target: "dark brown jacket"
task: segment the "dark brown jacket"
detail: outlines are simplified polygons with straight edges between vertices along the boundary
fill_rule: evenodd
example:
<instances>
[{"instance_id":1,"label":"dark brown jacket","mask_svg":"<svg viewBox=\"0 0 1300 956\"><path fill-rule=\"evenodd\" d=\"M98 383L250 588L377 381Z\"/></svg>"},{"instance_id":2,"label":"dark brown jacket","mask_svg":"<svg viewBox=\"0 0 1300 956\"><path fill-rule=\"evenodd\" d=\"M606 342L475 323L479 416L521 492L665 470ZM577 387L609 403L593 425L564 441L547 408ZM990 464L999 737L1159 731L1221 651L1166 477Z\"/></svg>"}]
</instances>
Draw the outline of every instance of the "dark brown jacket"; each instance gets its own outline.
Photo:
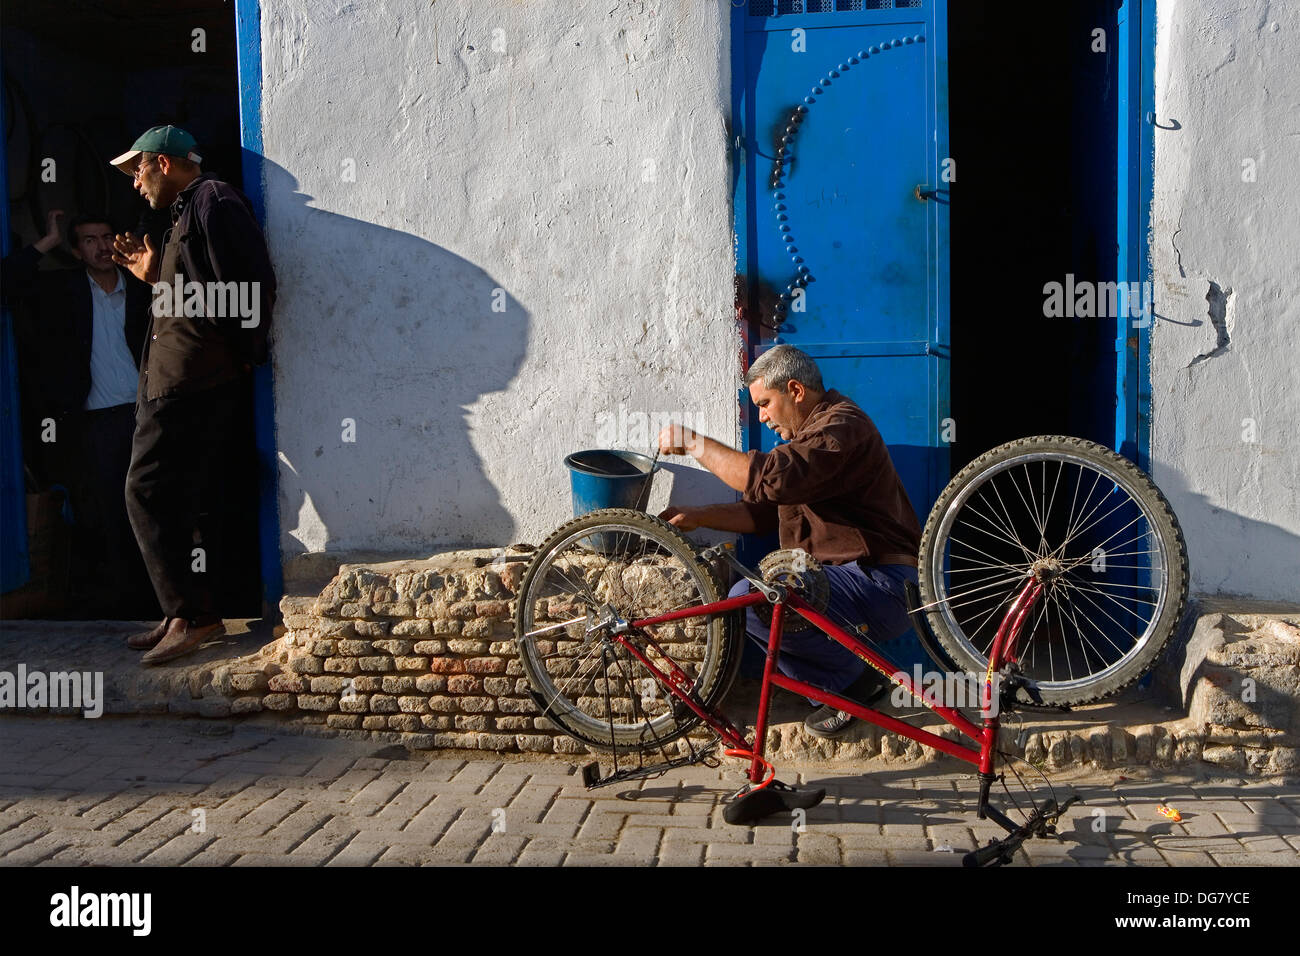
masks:
<instances>
[{"instance_id":1,"label":"dark brown jacket","mask_svg":"<svg viewBox=\"0 0 1300 956\"><path fill-rule=\"evenodd\" d=\"M160 307L156 290L141 376L141 396L151 400L161 396L192 393L238 378L266 360L276 282L265 241L244 193L206 173L183 189L171 207L173 223L160 254L165 256L167 243L174 239L179 242L175 275L159 275L159 281L174 289L178 275L180 283L258 283L258 325L244 329L239 315L167 315L176 309Z\"/></svg>"},{"instance_id":2,"label":"dark brown jacket","mask_svg":"<svg viewBox=\"0 0 1300 956\"><path fill-rule=\"evenodd\" d=\"M851 400L831 389L814 408L792 439L768 452L750 451L748 476L743 498L761 533L779 527L782 548L802 548L822 563L841 564L859 560L865 564L916 564L920 535L919 523L884 442L871 419Z\"/></svg>"}]
</instances>

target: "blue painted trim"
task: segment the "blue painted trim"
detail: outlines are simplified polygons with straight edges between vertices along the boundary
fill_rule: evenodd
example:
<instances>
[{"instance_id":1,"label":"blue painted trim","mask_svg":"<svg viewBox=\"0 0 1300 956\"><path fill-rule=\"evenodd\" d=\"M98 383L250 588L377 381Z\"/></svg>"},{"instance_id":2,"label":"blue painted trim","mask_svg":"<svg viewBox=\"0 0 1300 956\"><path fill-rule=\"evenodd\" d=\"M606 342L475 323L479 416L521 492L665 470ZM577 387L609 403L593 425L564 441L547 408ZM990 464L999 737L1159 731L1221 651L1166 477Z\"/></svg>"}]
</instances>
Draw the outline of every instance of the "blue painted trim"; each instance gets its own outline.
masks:
<instances>
[{"instance_id":1,"label":"blue painted trim","mask_svg":"<svg viewBox=\"0 0 1300 956\"><path fill-rule=\"evenodd\" d=\"M1142 23L1141 28L1140 83L1138 163L1140 167L1139 178L1137 243L1139 248L1141 278L1150 285L1154 299L1154 274L1150 252L1150 220L1154 197L1154 123L1146 121L1148 116L1155 117L1154 83L1156 48L1156 0L1141 0ZM1151 365L1150 341L1154 317L1153 313L1138 334L1136 453L1138 466L1150 472L1151 383L1150 379Z\"/></svg>"},{"instance_id":2,"label":"blue painted trim","mask_svg":"<svg viewBox=\"0 0 1300 956\"><path fill-rule=\"evenodd\" d=\"M278 507L278 472L274 428L275 424L272 367L270 363L256 369L254 375L254 421L259 500L259 550L264 618L278 618L279 603L284 591L279 542L280 534ZM265 228L265 205L262 149L260 0L236 0L236 31L243 183L244 191L251 201L258 219Z\"/></svg>"},{"instance_id":3,"label":"blue painted trim","mask_svg":"<svg viewBox=\"0 0 1300 956\"><path fill-rule=\"evenodd\" d=\"M14 590L29 582L31 574L27 535L26 502L20 422L16 344L9 309L4 309L0 314L0 369L4 373L0 386L0 446L3 450L0 466L0 594ZM10 221L7 149L0 149L0 236L0 257L9 253ZM7 118L0 102L0 129L7 128Z\"/></svg>"},{"instance_id":4,"label":"blue painted trim","mask_svg":"<svg viewBox=\"0 0 1300 956\"><path fill-rule=\"evenodd\" d=\"M744 168L753 120L748 114L750 106L746 96L746 30L748 18L745 0L732 0L730 10L729 36L730 46L730 118L731 182L733 201L733 226L736 274L751 280L748 253L751 241L748 211L753 201ZM748 391L742 387L738 392L737 414L741 437L741 448L745 451L759 447L755 436L751 436L751 425L747 409ZM738 329L740 336L738 356L744 361L749 357L739 353L752 350L744 338L749 330Z\"/></svg>"},{"instance_id":5,"label":"blue painted trim","mask_svg":"<svg viewBox=\"0 0 1300 956\"><path fill-rule=\"evenodd\" d=\"M1138 288L1154 288L1149 247L1150 212L1153 196L1154 140L1153 134L1155 37L1155 0L1125 0L1118 13L1117 206L1117 235L1119 242L1116 278L1123 290L1138 282ZM1116 328L1117 380L1115 440L1117 450L1149 472L1151 399L1150 378L1150 338L1153 308L1136 320L1129 315L1127 294L1122 296L1123 306Z\"/></svg>"},{"instance_id":6,"label":"blue painted trim","mask_svg":"<svg viewBox=\"0 0 1300 956\"><path fill-rule=\"evenodd\" d=\"M1132 277L1133 253L1131 212L1135 195L1134 168L1131 162L1134 127L1131 16L1133 0L1125 0L1117 12L1117 26L1116 203L1117 256L1116 279L1122 290ZM1127 318L1127 296L1123 294L1118 298L1122 304L1116 326L1116 401L1114 439L1116 450L1132 459L1136 459L1129 416L1131 404L1129 400L1132 371L1130 359L1130 343L1131 319Z\"/></svg>"},{"instance_id":7,"label":"blue painted trim","mask_svg":"<svg viewBox=\"0 0 1300 956\"><path fill-rule=\"evenodd\" d=\"M931 421L931 444L937 451L931 476L930 499L936 501L951 477L950 445L943 440L943 422L951 417L951 359L950 290L951 268L950 205L930 202L935 245L931 264L936 273L930 285L935 299L931 310L935 318L933 341L926 346L927 353L939 357L941 361L931 363L933 379L928 392L936 402ZM926 14L928 39L932 44L934 73L931 79L930 112L935 124L935 138L929 182L942 190L946 185L941 180L943 159L951 157L949 134L950 117L949 78L948 0L935 0Z\"/></svg>"}]
</instances>

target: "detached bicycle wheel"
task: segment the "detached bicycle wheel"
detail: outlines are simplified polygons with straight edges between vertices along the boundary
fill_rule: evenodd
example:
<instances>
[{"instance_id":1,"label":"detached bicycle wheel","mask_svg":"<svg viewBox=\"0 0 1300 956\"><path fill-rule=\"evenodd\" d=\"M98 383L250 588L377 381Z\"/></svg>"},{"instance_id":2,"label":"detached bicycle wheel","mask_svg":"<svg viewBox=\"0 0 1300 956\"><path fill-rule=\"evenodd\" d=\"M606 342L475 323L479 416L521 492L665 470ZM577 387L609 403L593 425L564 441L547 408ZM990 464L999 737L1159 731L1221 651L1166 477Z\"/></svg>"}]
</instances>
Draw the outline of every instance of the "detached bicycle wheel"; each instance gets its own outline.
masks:
<instances>
[{"instance_id":1,"label":"detached bicycle wheel","mask_svg":"<svg viewBox=\"0 0 1300 956\"><path fill-rule=\"evenodd\" d=\"M700 721L694 713L658 683L650 669L612 635L610 621L628 622L722 599L722 588L712 567L698 559L692 543L667 522L635 510L607 509L588 513L561 526L540 547L522 580L515 612L515 635L521 663L544 715L570 735L594 747L618 752L655 749L685 734ZM670 622L624 636L659 672L684 674L683 685L707 709L723 697L735 676L740 657L734 612Z\"/></svg>"},{"instance_id":2,"label":"detached bicycle wheel","mask_svg":"<svg viewBox=\"0 0 1300 956\"><path fill-rule=\"evenodd\" d=\"M1183 536L1169 503L1145 473L1114 451L1089 441L1061 436L1038 436L1001 445L971 462L949 483L932 509L922 536L919 575L922 600L938 641L960 669L983 674L1001 619L1029 576L1036 571L1046 585L1022 629L1017 655L1026 684L1017 694L1025 702L1071 705L1099 700L1135 682L1153 666L1182 616L1187 592L1188 566Z\"/></svg>"}]
</instances>

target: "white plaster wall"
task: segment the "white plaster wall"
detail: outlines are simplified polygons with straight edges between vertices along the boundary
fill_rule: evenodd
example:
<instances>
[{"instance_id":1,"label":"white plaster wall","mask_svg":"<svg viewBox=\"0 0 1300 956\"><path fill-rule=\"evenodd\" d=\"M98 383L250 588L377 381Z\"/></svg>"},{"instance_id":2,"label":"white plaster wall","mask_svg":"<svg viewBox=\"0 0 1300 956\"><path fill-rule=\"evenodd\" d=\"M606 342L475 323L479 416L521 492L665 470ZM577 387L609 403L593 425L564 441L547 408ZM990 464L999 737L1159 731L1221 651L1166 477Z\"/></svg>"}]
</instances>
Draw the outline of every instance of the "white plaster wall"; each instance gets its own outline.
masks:
<instances>
[{"instance_id":1,"label":"white plaster wall","mask_svg":"<svg viewBox=\"0 0 1300 956\"><path fill-rule=\"evenodd\" d=\"M727 4L697 0L532 2L473 0L331 2L278 0L262 4L263 109L268 237L282 292L275 316L274 365L283 553L356 549L426 552L454 544L536 542L571 513L564 454L594 445L606 413L629 432L618 447L654 438L632 413L688 413L709 435L737 442L738 343L731 307L734 266L727 139ZM733 498L709 475L683 468L674 498ZM661 477L651 509L664 504L672 481ZM342 441L344 418L356 421L356 443ZM343 176L348 159L355 161L355 183Z\"/></svg>"},{"instance_id":2,"label":"white plaster wall","mask_svg":"<svg viewBox=\"0 0 1300 956\"><path fill-rule=\"evenodd\" d=\"M1300 72L1300 4L1265 0L1159 0L1155 95L1157 123L1151 246L1157 321L1152 331L1152 457L1154 478L1169 497L1187 536L1195 590L1248 595L1267 599L1300 600L1300 386L1296 342L1300 303ZM1247 159L1254 163L1254 182L1242 181Z\"/></svg>"}]
</instances>

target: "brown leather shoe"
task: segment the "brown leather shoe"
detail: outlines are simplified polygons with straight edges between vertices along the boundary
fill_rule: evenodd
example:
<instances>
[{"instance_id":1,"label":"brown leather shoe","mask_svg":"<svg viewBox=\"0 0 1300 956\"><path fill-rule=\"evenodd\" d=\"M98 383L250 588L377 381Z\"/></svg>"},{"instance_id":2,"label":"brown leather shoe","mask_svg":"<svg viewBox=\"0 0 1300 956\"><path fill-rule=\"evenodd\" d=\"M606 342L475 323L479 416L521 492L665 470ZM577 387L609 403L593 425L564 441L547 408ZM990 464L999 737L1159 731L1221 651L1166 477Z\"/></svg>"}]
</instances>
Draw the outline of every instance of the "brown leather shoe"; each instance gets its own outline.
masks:
<instances>
[{"instance_id":1,"label":"brown leather shoe","mask_svg":"<svg viewBox=\"0 0 1300 956\"><path fill-rule=\"evenodd\" d=\"M128 637L127 642L128 647L138 650L147 650L152 648L160 642L165 634L172 619L166 616L160 624L149 631L134 634Z\"/></svg>"},{"instance_id":2,"label":"brown leather shoe","mask_svg":"<svg viewBox=\"0 0 1300 956\"><path fill-rule=\"evenodd\" d=\"M165 635L155 648L144 655L141 662L148 665L156 665L181 657L195 650L206 641L225 634L224 624L219 621L210 625L196 626L179 617L171 621Z\"/></svg>"}]
</instances>

